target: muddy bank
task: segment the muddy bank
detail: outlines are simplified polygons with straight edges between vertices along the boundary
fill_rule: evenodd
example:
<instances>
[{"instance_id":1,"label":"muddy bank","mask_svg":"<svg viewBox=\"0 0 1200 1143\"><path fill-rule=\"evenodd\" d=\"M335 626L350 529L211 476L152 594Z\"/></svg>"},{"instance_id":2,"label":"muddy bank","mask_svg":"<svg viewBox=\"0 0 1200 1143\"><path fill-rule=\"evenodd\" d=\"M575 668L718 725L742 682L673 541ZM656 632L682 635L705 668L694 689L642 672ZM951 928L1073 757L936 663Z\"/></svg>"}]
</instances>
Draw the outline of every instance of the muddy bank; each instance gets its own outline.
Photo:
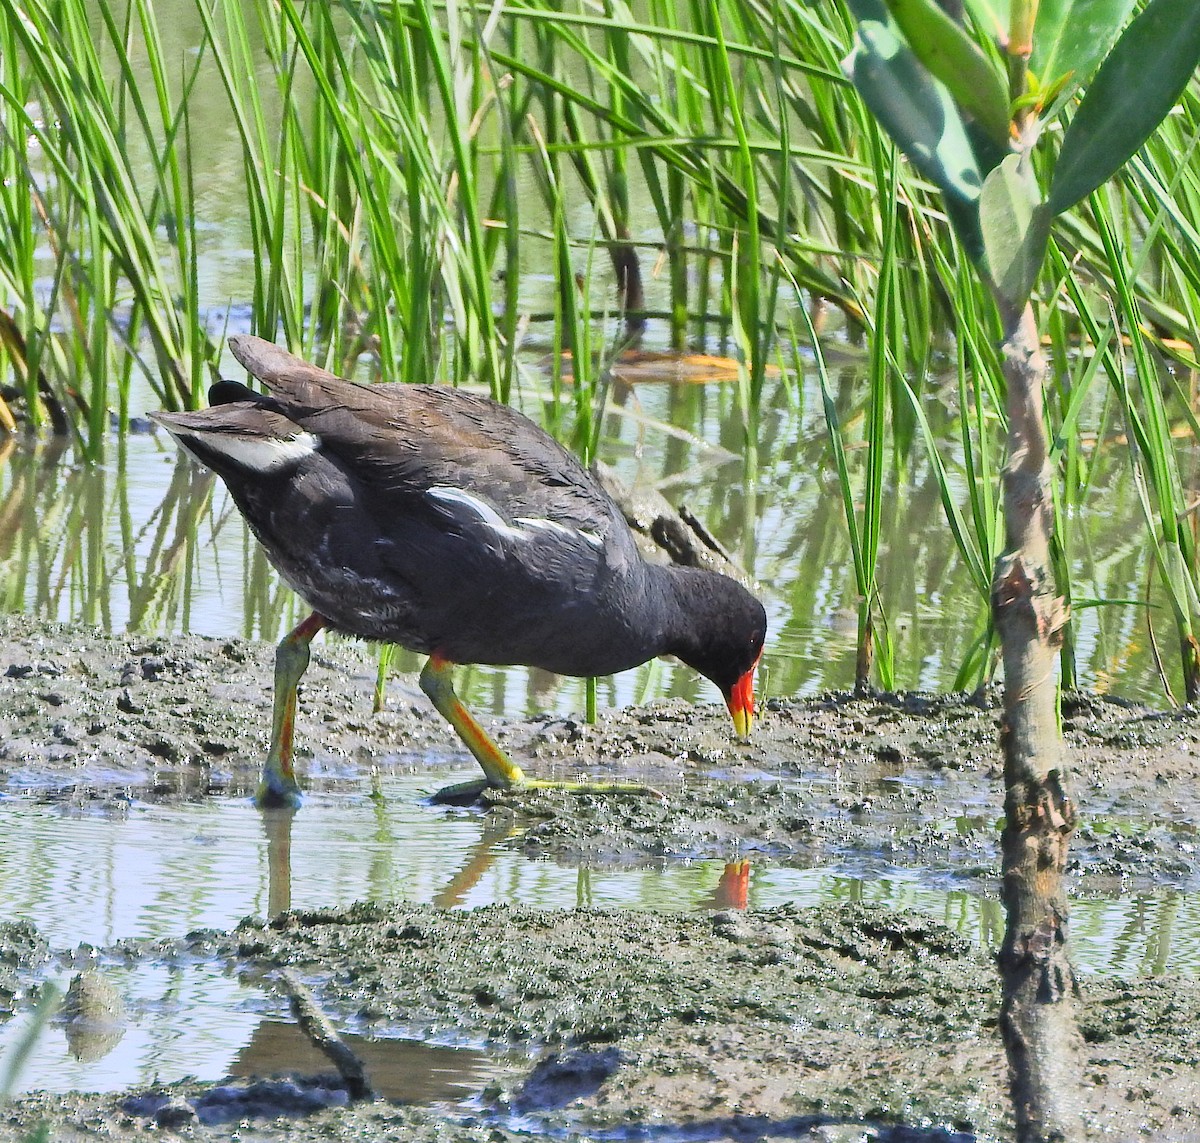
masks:
<instances>
[{"instance_id":1,"label":"muddy bank","mask_svg":"<svg viewBox=\"0 0 1200 1143\"><path fill-rule=\"evenodd\" d=\"M331 1079L274 1084L177 1085L99 1097L27 1097L5 1107L0 1134L16 1139L44 1118L55 1125L55 1138L184 1128L221 1134L240 1124L241 1138L513 1139L546 1136L593 1139L597 1132L640 1138L971 1140L1007 1137L993 967L969 944L926 918L854 906L825 910L669 915L591 910L560 912L492 907L465 913L400 906L298 914L165 942L125 942L102 952L108 962L218 960L251 979L285 964L310 984L324 1011L343 1029L418 1036L521 1050L528 1061L482 1091L475 1108L400 1108L382 1102L350 1106ZM1096 1139L1200 1139L1200 989L1194 981L1092 981L1083 1028L1088 1044L1083 1096Z\"/></svg>"},{"instance_id":2,"label":"muddy bank","mask_svg":"<svg viewBox=\"0 0 1200 1143\"><path fill-rule=\"evenodd\" d=\"M0 1112L0 1133L16 1139L47 1117L56 1139L174 1128L226 1137L238 1122L241 1138L497 1139L623 1133L642 1138L969 1139L1007 1136L1003 1060L995 1028L998 982L986 955L925 917L860 908L683 914L490 908L459 913L403 905L289 915L164 942L122 942L98 955L112 963L210 960L253 981L284 965L296 970L339 1029L515 1051L512 1074L480 1093L475 1107L400 1108L386 1103L348 1106L336 1087L311 1083L282 1088L190 1084L107 1096L27 1097ZM983 892L994 890L998 793L995 709L951 697L829 698L809 702L769 701L749 745L732 741L723 709L666 702L605 715L595 727L557 716L502 724L497 737L536 776L638 778L663 790L666 800L539 793L496 798L480 812L530 825L509 843L537 856L593 865L766 854L803 864L835 863L868 876L873 868L910 865ZM266 748L272 648L238 641L118 636L0 617L0 782L5 793L67 802L176 801L251 792ZM1191 713L1166 714L1078 696L1064 710L1086 822L1074 850L1075 886L1163 884L1196 889L1200 724ZM1191 979L1088 980L1084 1031L1089 1047L1084 1092L1096 1138L1200 1140L1200 990ZM408 679L393 684L385 713L370 714L374 659L356 644L318 644L304 690L298 736L300 763L318 788L360 783L369 767L428 772L431 792L463 752ZM32 1002L46 967L69 956L24 927L4 930L0 946L0 1010L22 1012Z\"/></svg>"}]
</instances>

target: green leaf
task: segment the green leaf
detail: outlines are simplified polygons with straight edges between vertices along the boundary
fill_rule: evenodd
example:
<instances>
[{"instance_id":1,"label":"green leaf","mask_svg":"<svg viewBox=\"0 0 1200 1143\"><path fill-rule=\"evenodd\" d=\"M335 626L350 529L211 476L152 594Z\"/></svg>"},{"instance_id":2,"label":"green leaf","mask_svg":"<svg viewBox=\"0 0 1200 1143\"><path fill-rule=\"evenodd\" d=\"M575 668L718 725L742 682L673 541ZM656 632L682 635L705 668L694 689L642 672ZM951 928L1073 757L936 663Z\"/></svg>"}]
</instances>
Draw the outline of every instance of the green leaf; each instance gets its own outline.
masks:
<instances>
[{"instance_id":1,"label":"green leaf","mask_svg":"<svg viewBox=\"0 0 1200 1143\"><path fill-rule=\"evenodd\" d=\"M966 7L970 12L977 27L985 34L990 35L995 42L1002 46L1007 43L1011 17L1011 0L966 0Z\"/></svg>"},{"instance_id":2,"label":"green leaf","mask_svg":"<svg viewBox=\"0 0 1200 1143\"><path fill-rule=\"evenodd\" d=\"M870 110L918 171L941 190L963 243L976 259L983 255L978 227L977 204L983 178L961 116L947 89L926 71L893 25L869 20L858 24L854 49L843 65Z\"/></svg>"},{"instance_id":3,"label":"green leaf","mask_svg":"<svg viewBox=\"0 0 1200 1143\"><path fill-rule=\"evenodd\" d=\"M1163 543L1162 558L1164 571L1175 607L1193 617L1200 617L1200 603L1187 562L1178 543L1168 541Z\"/></svg>"},{"instance_id":4,"label":"green leaf","mask_svg":"<svg viewBox=\"0 0 1200 1143\"><path fill-rule=\"evenodd\" d=\"M1107 54L1134 6L1134 0L1041 0L1034 29L1033 52L1028 65L1043 86L1049 87L1064 77L1070 77L1056 95L1060 98L1089 81L1097 65Z\"/></svg>"},{"instance_id":5,"label":"green leaf","mask_svg":"<svg viewBox=\"0 0 1200 1143\"><path fill-rule=\"evenodd\" d=\"M979 208L980 224L987 268L994 286L1004 299L1015 308L1020 308L1028 301L1044 260L1049 232L1051 216L1040 196L1027 160L1023 155L1011 154L984 181Z\"/></svg>"},{"instance_id":6,"label":"green leaf","mask_svg":"<svg viewBox=\"0 0 1200 1143\"><path fill-rule=\"evenodd\" d=\"M956 103L976 119L990 138L1000 146L1006 146L1010 123L1006 80L957 22L950 18L934 0L887 0L888 8L909 46L932 76L943 83Z\"/></svg>"},{"instance_id":7,"label":"green leaf","mask_svg":"<svg viewBox=\"0 0 1200 1143\"><path fill-rule=\"evenodd\" d=\"M1080 201L1117 172L1151 135L1176 102L1200 61L1200 5L1194 0L1152 0L1123 33L1097 73L1068 128L1057 161L1049 198L1050 212L1058 214Z\"/></svg>"}]
</instances>

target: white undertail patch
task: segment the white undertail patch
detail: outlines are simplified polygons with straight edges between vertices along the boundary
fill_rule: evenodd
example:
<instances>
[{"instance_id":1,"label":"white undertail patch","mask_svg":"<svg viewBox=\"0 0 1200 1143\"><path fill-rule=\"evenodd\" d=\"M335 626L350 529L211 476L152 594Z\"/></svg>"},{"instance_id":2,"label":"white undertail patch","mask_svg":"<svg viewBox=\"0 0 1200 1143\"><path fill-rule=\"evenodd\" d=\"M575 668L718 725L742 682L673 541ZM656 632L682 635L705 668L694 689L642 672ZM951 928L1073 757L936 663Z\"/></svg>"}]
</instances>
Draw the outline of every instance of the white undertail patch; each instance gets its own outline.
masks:
<instances>
[{"instance_id":1,"label":"white undertail patch","mask_svg":"<svg viewBox=\"0 0 1200 1143\"><path fill-rule=\"evenodd\" d=\"M183 448L188 448L189 439L199 441L207 448L220 454L233 464L247 472L259 474L268 474L293 466L321 448L321 437L302 430L290 437L268 437L215 432L206 432L168 426L169 430Z\"/></svg>"}]
</instances>

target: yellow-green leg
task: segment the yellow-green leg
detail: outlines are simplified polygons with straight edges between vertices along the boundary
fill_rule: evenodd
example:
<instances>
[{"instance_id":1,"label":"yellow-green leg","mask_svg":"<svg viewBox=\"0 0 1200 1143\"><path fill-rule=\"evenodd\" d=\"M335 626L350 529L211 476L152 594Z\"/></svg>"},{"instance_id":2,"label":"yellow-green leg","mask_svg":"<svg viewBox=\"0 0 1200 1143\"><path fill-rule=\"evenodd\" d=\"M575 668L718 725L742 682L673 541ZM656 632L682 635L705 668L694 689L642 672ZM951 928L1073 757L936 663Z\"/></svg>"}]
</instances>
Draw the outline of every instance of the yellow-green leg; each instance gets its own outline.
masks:
<instances>
[{"instance_id":1,"label":"yellow-green leg","mask_svg":"<svg viewBox=\"0 0 1200 1143\"><path fill-rule=\"evenodd\" d=\"M484 778L452 785L437 792L432 799L435 803L468 804L478 799L485 789L554 788L580 793L632 793L662 798L659 792L645 785L622 783L582 783L528 778L498 745L465 706L454 691L451 678L452 663L437 654L430 656L420 676L420 686L438 711L450 724L484 771Z\"/></svg>"},{"instance_id":2,"label":"yellow-green leg","mask_svg":"<svg viewBox=\"0 0 1200 1143\"><path fill-rule=\"evenodd\" d=\"M311 639L327 624L322 616L315 612L303 621L280 642L276 652L272 732L269 752L254 801L261 808L298 807L301 801L300 789L293 769L293 746L298 684L309 663Z\"/></svg>"},{"instance_id":3,"label":"yellow-green leg","mask_svg":"<svg viewBox=\"0 0 1200 1143\"><path fill-rule=\"evenodd\" d=\"M486 788L508 789L526 784L527 780L522 770L514 764L465 706L454 691L451 678L452 664L439 656L432 654L423 668L419 680L421 688L439 712L450 724L484 771L484 779L455 784L439 791L432 797L435 803L467 804L477 799Z\"/></svg>"}]
</instances>

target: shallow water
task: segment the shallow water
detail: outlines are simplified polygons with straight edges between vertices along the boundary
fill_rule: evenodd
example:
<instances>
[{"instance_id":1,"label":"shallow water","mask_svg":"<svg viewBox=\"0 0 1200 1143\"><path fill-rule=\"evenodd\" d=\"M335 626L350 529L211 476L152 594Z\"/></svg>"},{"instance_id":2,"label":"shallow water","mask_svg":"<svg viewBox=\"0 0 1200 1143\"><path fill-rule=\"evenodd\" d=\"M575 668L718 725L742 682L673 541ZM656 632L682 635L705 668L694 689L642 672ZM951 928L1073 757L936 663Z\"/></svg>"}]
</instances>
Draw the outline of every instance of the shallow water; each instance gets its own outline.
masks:
<instances>
[{"instance_id":1,"label":"shallow water","mask_svg":"<svg viewBox=\"0 0 1200 1143\"><path fill-rule=\"evenodd\" d=\"M885 854L866 854L807 869L755 857L741 883L733 861L666 861L644 868L588 868L531 860L508 844L516 834L494 829L480 813L431 807L422 799L455 774L432 775L395 775L347 792L310 794L300 814L264 824L263 816L246 800L216 798L193 804L157 806L133 798L99 808L13 795L0 799L0 874L8 919L31 921L61 954L82 944L101 948L125 937L170 938L201 928L231 928L248 915L265 915L287 904L298 909L344 906L355 901L429 903L457 909L501 902L550 908L581 905L658 909L763 908L790 902L803 907L858 901L912 909L935 918L984 948L996 948L1003 919L993 877L940 875L888 865ZM299 1035L289 1023L285 1001L270 988L241 982L214 965L105 967L126 1000L127 1030L97 1054L94 1042L83 1060L61 1020L42 1036L20 1080L20 1090L114 1090L192 1075L207 1079L298 1068ZM1200 895L1167 888L1123 894L1117 885L1111 895L1090 894L1073 902L1073 945L1083 973L1200 975ZM387 1038L353 1043L381 1090L387 1074L388 1097L417 1102L463 1097L499 1066L493 1056ZM95 959L83 948L47 971L63 988L76 970ZM17 1019L0 1027L0 1059L25 1026Z\"/></svg>"},{"instance_id":2,"label":"shallow water","mask_svg":"<svg viewBox=\"0 0 1200 1143\"><path fill-rule=\"evenodd\" d=\"M297 815L268 820L246 799L211 798L199 803L162 806L131 800L118 812L11 797L0 800L0 875L5 887L6 919L31 921L55 948L108 945L123 938L170 938L200 928L230 929L246 916L268 916L282 908L309 909L346 906L356 901L414 903L464 909L496 903L552 908L584 906L649 909L766 908L790 902L802 907L854 901L917 909L984 947L995 948L1003 923L993 879L973 870L938 874L889 864L886 854L854 852L831 864L803 867L753 855L743 902L720 881L735 860L666 860L641 868L571 866L527 857L510 843L519 837L516 829L499 829L475 811L433 807L422 800L459 773L441 770L435 775L387 775L370 791L309 794ZM1111 895L1093 892L1074 901L1072 933L1078 965L1084 972L1200 974L1200 894L1174 888L1123 894L1118 887ZM290 880L283 870L282 845L290 856Z\"/></svg>"},{"instance_id":3,"label":"shallow water","mask_svg":"<svg viewBox=\"0 0 1200 1143\"><path fill-rule=\"evenodd\" d=\"M145 775L130 775L126 802L77 803L28 774L9 774L15 796L0 795L0 887L7 919L29 919L59 950L135 937L169 937L278 910L401 900L463 909L498 902L553 908L589 905L662 910L864 901L920 910L985 948L995 948L1003 923L993 877L890 865L886 854L844 854L837 862L804 868L755 856L745 881L730 861L673 861L642 868L580 868L527 858L476 814L430 808L421 799L449 778L387 776L370 792L354 776L308 798L302 814L272 834L248 802L217 798L172 807L142 802L135 793ZM219 483L179 460L169 440L135 434L111 447L107 464L89 468L52 449L0 449L0 609L111 630L277 639L302 609L269 569ZM758 480L748 486L733 386L657 383L613 387L598 456L628 482L659 488L673 504L687 504L761 586L771 626L759 684L762 695L812 695L853 683L858 596L840 495L830 469L820 393L813 372L771 388L758 427ZM74 1059L61 1025L42 1037L21 1088L116 1089L189 1074L215 1079L236 1071L248 1046L288 1036L284 1005L272 994L201 966L117 970L131 1009L131 1027L111 1051L89 1063ZM901 688L951 689L981 627L985 607L952 545L936 489L919 447L890 473L878 579ZM1148 573L1135 492L1124 457L1115 449L1090 475L1091 504L1071 509L1076 596L1131 602L1073 612L1082 685L1163 705L1141 601ZM1176 886L1127 892L1118 885L1073 900L1073 950L1084 973L1200 975L1200 894ZM478 712L512 717L540 711L578 712L585 704L583 684L521 669L464 671L458 688ZM202 287L216 304L246 280L247 242L237 201L221 205L219 184L206 188L207 207L236 224L203 229ZM712 701L716 693L687 670L659 661L599 684L601 707L665 696ZM394 1039L383 1046L413 1077L442 1067L446 1084L481 1085L480 1060ZM931 383L925 412L942 439L951 480L963 481L955 411ZM853 364L837 374L837 401L853 426L862 377ZM544 366L530 355L524 410L542 420ZM213 332L245 332L245 309L213 310ZM454 1098L444 1084L435 1095L402 1085L386 1093L402 1099ZM20 1031L20 1020L0 1027L0 1058ZM537 279L529 274L523 302L540 309ZM647 347L665 345L665 330L650 326ZM88 774L86 780L112 787L122 776ZM296 1067L295 1035L280 1055ZM65 984L72 970L64 964L51 975ZM415 670L416 658L400 657L398 669Z\"/></svg>"},{"instance_id":4,"label":"shallow water","mask_svg":"<svg viewBox=\"0 0 1200 1143\"><path fill-rule=\"evenodd\" d=\"M1002 923L992 877L892 866L881 852L805 868L755 857L745 882L723 861L668 862L641 869L581 868L527 859L473 813L435 810L420 802L434 784L427 778L387 777L372 792L350 780L311 796L288 832L270 830L247 802L216 798L189 805L75 803L58 791L0 797L0 881L7 919L30 919L58 949L235 925L246 914L341 905L357 900L430 902L459 910L498 901L555 908L580 904L665 910L864 901L920 910L984 947L994 949ZM165 441L136 436L112 448L110 464L89 470L40 452L0 452L0 608L115 630L277 638L298 607L269 572L220 486L182 465ZM761 687L765 695L809 695L853 681L857 596L838 491L829 477L819 399L810 377L770 395L759 433L761 478L749 488L737 449L740 429L730 386L640 385L613 402L600 455L625 477L661 487L672 502L689 504L761 584L772 622ZM277 994L207 966L108 968L130 1011L126 1030L106 1050L82 1052L61 1022L44 1034L17 1089L114 1090L193 1075L206 1080L283 1068L316 1071ZM890 492L879 579L902 687L949 689L979 627L984 608L954 551L922 457L914 455ZM1072 569L1077 595L1134 602L1075 610L1082 684L1162 704L1140 602L1147 571L1136 502L1122 456L1091 479L1094 505L1075 518ZM1200 975L1200 894L1173 888L1127 892L1116 886L1073 900L1074 953L1084 973ZM495 1068L479 1051L406 1041L353 1041L381 1094L400 1100L447 1100L479 1088ZM582 685L520 671L476 670L460 686L478 710L510 717L537 710L577 711L583 707ZM711 699L714 694L686 671L657 663L601 684L601 704L623 704L663 695ZM246 268L245 233L209 225L214 242L202 260L202 289L223 297ZM951 443L958 429L931 393L927 413ZM0 1059L22 1030L19 1018L0 1027ZM858 383L851 369L841 380L849 424ZM65 986L75 958L47 974ZM16 787L37 788L37 775L18 774ZM952 478L959 468L953 443L946 450ZM119 775L88 775L111 786Z\"/></svg>"},{"instance_id":5,"label":"shallow water","mask_svg":"<svg viewBox=\"0 0 1200 1143\"><path fill-rule=\"evenodd\" d=\"M464 909L496 902L552 908L582 905L660 909L762 908L789 902L804 907L854 900L911 909L932 916L982 947L995 949L1003 925L991 878L972 878L970 888L956 887L955 878L888 866L882 855L805 869L755 858L740 898L734 864L717 861L664 862L649 868L580 868L529 859L505 844L513 834L490 832L481 814L430 807L420 800L433 788L428 777L400 776L382 780L373 793L312 794L290 828L290 891L279 859L281 836L264 828L263 816L246 800L217 799L169 808L130 800L123 809L98 811L13 797L0 801L0 865L9 919L31 921L60 953L82 944L101 947L128 937L172 937L201 928L229 928L248 915L269 913L283 892L298 909L398 900ZM81 1045L61 1019L42 1035L19 1080L19 1090L116 1090L194 1075L201 1079L305 1069L306 1046L287 1016L286 1002L269 987L246 984L213 965L143 964L102 968L125 999L128 1017L123 1034ZM1072 941L1082 972L1130 975L1156 973L1200 974L1200 894L1165 889L1074 900ZM385 1038L353 1041L375 1084L388 1098L419 1102L463 1098L503 1065L491 1054ZM74 970L95 960L84 947L45 974L65 988ZM0 1026L0 1055L21 1036L23 1019Z\"/></svg>"},{"instance_id":6,"label":"shallow water","mask_svg":"<svg viewBox=\"0 0 1200 1143\"><path fill-rule=\"evenodd\" d=\"M258 988L209 965L167 965L144 963L131 967L111 965L98 969L107 984L121 994L126 1008L118 1027L84 1030L60 1017L39 1035L11 1094L41 1090L55 1092L101 1092L143 1088L188 1077L212 1083L230 1077L328 1073L331 1067L288 1016L287 1002L266 983ZM492 1051L395 1038L366 1037L343 1031L343 1039L363 1063L374 1091L384 1098L408 1104L463 1100L504 1069L503 1057ZM26 1032L28 1016L0 1026L0 1056ZM71 973L51 973L50 978L66 989Z\"/></svg>"}]
</instances>

